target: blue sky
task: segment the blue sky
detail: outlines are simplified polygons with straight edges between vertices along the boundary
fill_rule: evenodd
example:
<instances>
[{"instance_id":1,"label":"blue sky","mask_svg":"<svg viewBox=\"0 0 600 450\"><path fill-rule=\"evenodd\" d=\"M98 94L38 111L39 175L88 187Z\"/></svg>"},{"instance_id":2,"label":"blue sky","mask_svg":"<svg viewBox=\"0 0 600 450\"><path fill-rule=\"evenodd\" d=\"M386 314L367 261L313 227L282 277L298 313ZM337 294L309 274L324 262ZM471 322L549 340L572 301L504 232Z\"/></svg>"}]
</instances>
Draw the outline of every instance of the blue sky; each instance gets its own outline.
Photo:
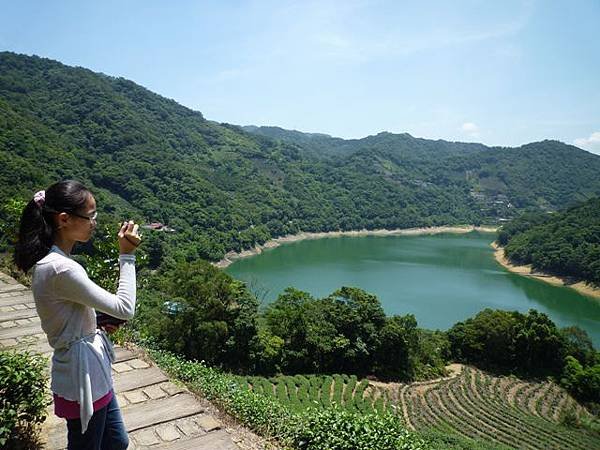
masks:
<instances>
[{"instance_id":1,"label":"blue sky","mask_svg":"<svg viewBox=\"0 0 600 450\"><path fill-rule=\"evenodd\" d=\"M503 0L423 1L173 1L22 1L3 2L0 17L0 49L38 55L112 75L125 77L191 108L201 111L207 119L238 124L270 125L310 132L321 132L345 138L359 138L382 131L407 132L417 137L476 142L492 145L513 146L544 139L557 139L600 154L600 0L546 1Z\"/></svg>"}]
</instances>

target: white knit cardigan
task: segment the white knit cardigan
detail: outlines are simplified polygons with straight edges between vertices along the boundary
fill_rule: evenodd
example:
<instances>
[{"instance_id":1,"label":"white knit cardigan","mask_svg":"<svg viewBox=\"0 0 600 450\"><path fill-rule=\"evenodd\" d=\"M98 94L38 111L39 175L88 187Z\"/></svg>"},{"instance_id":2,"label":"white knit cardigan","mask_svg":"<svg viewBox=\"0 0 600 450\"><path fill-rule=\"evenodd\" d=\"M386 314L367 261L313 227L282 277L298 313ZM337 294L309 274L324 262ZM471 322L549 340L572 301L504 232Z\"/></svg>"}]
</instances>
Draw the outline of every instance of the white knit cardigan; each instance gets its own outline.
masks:
<instances>
[{"instance_id":1,"label":"white knit cardigan","mask_svg":"<svg viewBox=\"0 0 600 450\"><path fill-rule=\"evenodd\" d=\"M119 256L120 276L117 294L111 294L97 285L89 279L83 267L54 245L48 254L35 265L32 278L32 289L36 307L43 329L54 352L52 357L51 386L52 392L68 400L79 402L82 433L86 431L90 419L93 413L93 402L107 394L113 387L111 367L114 357L112 346L105 333L96 329L95 309L121 319L131 319L135 313L136 288L135 255L125 254Z\"/></svg>"}]
</instances>

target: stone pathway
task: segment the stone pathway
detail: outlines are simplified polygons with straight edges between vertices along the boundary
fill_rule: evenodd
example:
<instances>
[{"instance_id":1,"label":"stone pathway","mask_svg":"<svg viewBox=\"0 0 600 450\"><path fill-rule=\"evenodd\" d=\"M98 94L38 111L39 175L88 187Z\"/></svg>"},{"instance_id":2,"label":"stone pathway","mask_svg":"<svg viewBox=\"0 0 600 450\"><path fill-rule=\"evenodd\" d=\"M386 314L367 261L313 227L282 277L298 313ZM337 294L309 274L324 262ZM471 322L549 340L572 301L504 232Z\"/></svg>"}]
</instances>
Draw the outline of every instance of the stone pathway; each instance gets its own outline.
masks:
<instances>
[{"instance_id":1,"label":"stone pathway","mask_svg":"<svg viewBox=\"0 0 600 450\"><path fill-rule=\"evenodd\" d=\"M142 354L140 350L115 347L116 360L113 367L114 386L130 439L130 449L143 449L147 448L171 450L195 449L202 450L237 450L275 448L259 437L222 416L211 404L195 396L185 388L170 381L164 373ZM7 275L0 273L0 349L14 348L22 350L29 349L51 357L52 351L41 328L31 291ZM42 433L48 449L66 449L66 421L53 415L52 404Z\"/></svg>"}]
</instances>

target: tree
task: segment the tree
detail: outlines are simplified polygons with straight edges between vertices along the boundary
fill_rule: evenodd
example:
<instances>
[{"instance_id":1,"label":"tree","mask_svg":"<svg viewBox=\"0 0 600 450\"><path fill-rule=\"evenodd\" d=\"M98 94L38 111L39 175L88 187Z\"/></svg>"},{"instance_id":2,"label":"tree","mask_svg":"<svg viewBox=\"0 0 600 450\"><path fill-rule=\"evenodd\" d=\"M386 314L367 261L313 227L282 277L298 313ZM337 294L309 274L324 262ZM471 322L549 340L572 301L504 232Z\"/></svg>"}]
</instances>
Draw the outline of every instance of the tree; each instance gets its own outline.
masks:
<instances>
[{"instance_id":1,"label":"tree","mask_svg":"<svg viewBox=\"0 0 600 450\"><path fill-rule=\"evenodd\" d=\"M486 309L477 314L474 318L470 318L463 322L458 322L448 332L448 337L454 357L458 360L497 368L503 370L512 370L515 364L514 359L515 352L514 343L515 328L520 320L520 313Z\"/></svg>"},{"instance_id":2,"label":"tree","mask_svg":"<svg viewBox=\"0 0 600 450\"><path fill-rule=\"evenodd\" d=\"M163 259L164 253L164 243L160 235L156 232L149 232L146 239L145 246L144 246L148 256L148 266L150 269L154 269L158 268L161 264Z\"/></svg>"},{"instance_id":3,"label":"tree","mask_svg":"<svg viewBox=\"0 0 600 450\"><path fill-rule=\"evenodd\" d=\"M368 372L375 362L375 353L380 344L379 330L384 326L386 319L382 306L376 296L368 293L362 289L349 287L342 287L323 300L324 305L327 311L328 320L333 324L338 334L342 336L348 341L348 345L339 348L338 360L334 364L341 364L343 368L360 373Z\"/></svg>"},{"instance_id":4,"label":"tree","mask_svg":"<svg viewBox=\"0 0 600 450\"><path fill-rule=\"evenodd\" d=\"M379 340L380 344L376 354L376 361L377 373L386 378L391 379L398 379L409 380L414 378L415 373L416 355L418 348L418 338L417 321L413 315L400 316L396 315L386 319L385 324L381 329L379 335Z\"/></svg>"},{"instance_id":5,"label":"tree","mask_svg":"<svg viewBox=\"0 0 600 450\"><path fill-rule=\"evenodd\" d=\"M302 372L313 368L310 362L310 356L307 342L309 310L314 299L308 293L300 291L294 288L288 287L274 302L270 304L265 312L265 318L266 326L270 335L279 337L283 342L282 369Z\"/></svg>"},{"instance_id":6,"label":"tree","mask_svg":"<svg viewBox=\"0 0 600 450\"><path fill-rule=\"evenodd\" d=\"M583 367L578 360L571 356L565 357L565 363L561 379L561 384L577 398L581 401L600 403L600 364L596 364L592 366Z\"/></svg>"},{"instance_id":7,"label":"tree","mask_svg":"<svg viewBox=\"0 0 600 450\"><path fill-rule=\"evenodd\" d=\"M560 331L565 347L565 354L572 356L582 363L584 366L593 365L600 362L599 354L594 348L592 341L586 331L577 326L569 326L561 329Z\"/></svg>"},{"instance_id":8,"label":"tree","mask_svg":"<svg viewBox=\"0 0 600 450\"><path fill-rule=\"evenodd\" d=\"M560 372L563 364L564 352L564 344L560 334L554 322L546 315L535 310L530 310L519 322L515 331L514 341L515 343L515 362L520 369L530 373L553 373Z\"/></svg>"},{"instance_id":9,"label":"tree","mask_svg":"<svg viewBox=\"0 0 600 450\"><path fill-rule=\"evenodd\" d=\"M179 352L192 359L204 360L210 364L219 365L236 370L247 370L251 364L250 358L257 340L257 318L258 302L241 281L235 280L225 273L207 262L200 260L192 263L179 262L155 278L147 290L149 299L140 302L143 306L140 310L140 323L145 332L159 341L173 351Z\"/></svg>"}]
</instances>

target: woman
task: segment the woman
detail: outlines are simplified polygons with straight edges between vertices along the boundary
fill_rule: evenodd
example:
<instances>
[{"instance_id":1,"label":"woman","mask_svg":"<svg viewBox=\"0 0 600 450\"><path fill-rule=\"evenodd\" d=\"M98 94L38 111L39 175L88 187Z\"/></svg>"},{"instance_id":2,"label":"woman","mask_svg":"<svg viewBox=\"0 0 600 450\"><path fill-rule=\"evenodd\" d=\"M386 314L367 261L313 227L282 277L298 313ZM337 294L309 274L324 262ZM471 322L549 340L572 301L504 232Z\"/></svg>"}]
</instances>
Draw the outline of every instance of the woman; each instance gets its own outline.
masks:
<instances>
[{"instance_id":1,"label":"woman","mask_svg":"<svg viewBox=\"0 0 600 450\"><path fill-rule=\"evenodd\" d=\"M33 267L32 290L41 325L54 351L52 359L51 382L56 415L67 419L68 449L125 449L128 445L128 438L113 390L111 368L114 355L111 344L104 331L97 330L95 309L120 319L130 319L134 315L136 298L135 250L140 241L137 225L131 221L123 223L118 233L120 273L117 295L109 293L91 281L82 266L69 257L75 242L88 242L96 226L96 204L92 193L78 181L66 180L54 184L45 191L39 191L27 205L22 214L17 244L15 250L15 261L18 267L25 272Z\"/></svg>"}]
</instances>

